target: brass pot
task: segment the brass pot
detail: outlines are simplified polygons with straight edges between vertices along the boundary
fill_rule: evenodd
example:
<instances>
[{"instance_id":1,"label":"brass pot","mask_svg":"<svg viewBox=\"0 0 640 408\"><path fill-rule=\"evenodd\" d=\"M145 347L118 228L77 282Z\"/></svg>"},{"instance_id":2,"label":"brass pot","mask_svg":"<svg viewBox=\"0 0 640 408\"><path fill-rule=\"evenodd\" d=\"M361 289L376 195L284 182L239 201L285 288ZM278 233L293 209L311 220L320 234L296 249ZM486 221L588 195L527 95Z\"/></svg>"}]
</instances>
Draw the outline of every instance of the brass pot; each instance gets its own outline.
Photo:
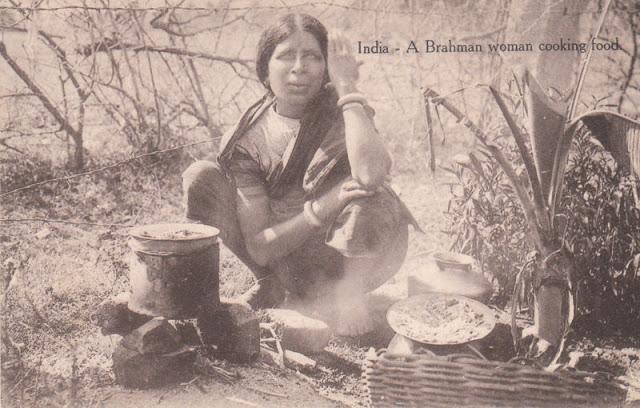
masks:
<instances>
[{"instance_id":1,"label":"brass pot","mask_svg":"<svg viewBox=\"0 0 640 408\"><path fill-rule=\"evenodd\" d=\"M491 296L493 289L488 279L481 274L474 271L473 267L474 259L464 254L447 253L446 259L436 252L432 254L419 256L409 260L408 292L409 296L427 293L439 293L460 295L474 299L487 304ZM456 258L462 262L457 264L451 261Z\"/></svg>"}]
</instances>

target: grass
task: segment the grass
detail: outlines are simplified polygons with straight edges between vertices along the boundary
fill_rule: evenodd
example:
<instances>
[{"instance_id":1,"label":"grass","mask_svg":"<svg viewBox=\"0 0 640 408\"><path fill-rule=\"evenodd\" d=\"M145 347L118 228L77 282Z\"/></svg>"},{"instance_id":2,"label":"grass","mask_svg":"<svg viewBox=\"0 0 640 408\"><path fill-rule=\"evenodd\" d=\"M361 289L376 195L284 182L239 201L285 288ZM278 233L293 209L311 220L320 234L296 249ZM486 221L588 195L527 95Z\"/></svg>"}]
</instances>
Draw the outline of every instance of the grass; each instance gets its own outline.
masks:
<instances>
[{"instance_id":1,"label":"grass","mask_svg":"<svg viewBox=\"0 0 640 408\"><path fill-rule=\"evenodd\" d=\"M3 339L2 406L63 406L75 403L84 406L98 405L104 390L115 383L111 367L111 355L119 340L118 336L102 336L91 320L91 310L104 299L128 289L128 228L34 222L4 224L0 234L0 264L5 282L2 326L9 333L13 346ZM4 200L0 216L4 218L58 218L108 224L114 222L134 225L181 220L180 172L193 160L186 155L165 162L147 161L101 174L19 194ZM414 258L429 251L449 248L447 208L450 195L447 174L441 170L432 175L427 169L422 151L398 153L392 185L415 216L425 234L411 232L407 261L398 276L406 276ZM352 406L362 405L364 395L359 372L352 370L362 359L371 342L350 343L334 338L328 347L331 352L345 358L344 362L329 362L326 369L312 380L321 393L335 396ZM224 297L233 297L245 291L253 282L252 274L224 246L221 251L220 274L220 294ZM471 149L462 134L438 147L438 162L445 166L456 154ZM624 357L616 370L625 370L636 354ZM30 169L40 169L43 174L55 174L44 164L35 163ZM620 357L615 340L613 345L602 346L616 358ZM607 368L599 363L598 356L588 355L591 366ZM590 349L577 341L572 348L590 353ZM385 343L376 339L375 346L384 347ZM25 176L40 177L28 171ZM405 160L411 152L413 160Z\"/></svg>"},{"instance_id":2,"label":"grass","mask_svg":"<svg viewBox=\"0 0 640 408\"><path fill-rule=\"evenodd\" d=\"M115 336L103 337L91 322L91 311L101 301L128 289L127 228L33 222L10 224L0 232L0 256L5 280L11 275L10 283L4 294L3 325L19 350L23 368L14 378L4 377L3 403L28 404L34 399L51 402L46 390L62 390L70 394L74 376L80 380L80 390L113 382L110 356L117 343ZM8 218L46 217L79 220L107 224L116 220L138 225L148 223L180 220L182 215L179 170L187 164L187 160L166 167L162 165L122 169L117 172L51 186L45 191L32 190L7 199L2 216ZM442 172L432 176L421 168L412 173L405 171L394 178L393 186L417 218L426 234L411 233L409 257L427 250L447 247L446 224L447 187L442 184ZM244 292L253 282L252 275L229 251L222 248L220 271L221 297L232 297ZM332 380L324 378L320 381L330 385ZM24 206L24 202L41 204Z\"/></svg>"}]
</instances>

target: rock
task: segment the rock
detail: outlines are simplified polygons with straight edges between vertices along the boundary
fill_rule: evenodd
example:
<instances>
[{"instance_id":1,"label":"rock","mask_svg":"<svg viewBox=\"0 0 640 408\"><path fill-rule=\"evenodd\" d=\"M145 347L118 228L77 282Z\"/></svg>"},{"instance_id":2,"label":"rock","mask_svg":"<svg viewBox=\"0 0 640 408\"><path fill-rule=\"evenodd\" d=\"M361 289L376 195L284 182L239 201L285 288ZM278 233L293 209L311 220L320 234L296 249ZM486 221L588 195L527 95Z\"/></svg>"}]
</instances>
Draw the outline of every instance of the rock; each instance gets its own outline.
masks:
<instances>
[{"instance_id":1,"label":"rock","mask_svg":"<svg viewBox=\"0 0 640 408\"><path fill-rule=\"evenodd\" d=\"M198 318L198 326L203 343L217 345L219 352L223 354L225 358L235 362L247 362L258 356L260 352L260 336L259 321L257 315L245 304L223 301L220 308L214 311L203 311Z\"/></svg>"},{"instance_id":2,"label":"rock","mask_svg":"<svg viewBox=\"0 0 640 408\"><path fill-rule=\"evenodd\" d=\"M128 304L130 293L125 292L102 302L98 305L96 312L92 316L93 321L100 327L103 335L118 334L124 336L139 327L153 318L152 316L148 316L136 313L128 309Z\"/></svg>"},{"instance_id":3,"label":"rock","mask_svg":"<svg viewBox=\"0 0 640 408\"><path fill-rule=\"evenodd\" d=\"M121 344L130 350L135 351L141 354L167 353L177 351L181 346L181 340L179 335L175 328L168 323L164 318L156 318L146 323L130 333L122 339Z\"/></svg>"},{"instance_id":4,"label":"rock","mask_svg":"<svg viewBox=\"0 0 640 408\"><path fill-rule=\"evenodd\" d=\"M52 232L48 228L44 228L35 234L35 237L38 239L43 239L48 237Z\"/></svg>"},{"instance_id":5,"label":"rock","mask_svg":"<svg viewBox=\"0 0 640 408\"><path fill-rule=\"evenodd\" d=\"M295 368L305 370L303 369L310 370L316 368L317 362L303 354L290 350L284 350L285 360L285 364L289 364Z\"/></svg>"},{"instance_id":6,"label":"rock","mask_svg":"<svg viewBox=\"0 0 640 408\"><path fill-rule=\"evenodd\" d=\"M312 354L321 352L328 343L330 338L330 330L327 324L322 321L308 317L294 310L282 309L266 309L265 311L270 319L281 326L281 343L283 348L305 354Z\"/></svg>"},{"instance_id":7,"label":"rock","mask_svg":"<svg viewBox=\"0 0 640 408\"><path fill-rule=\"evenodd\" d=\"M121 386L132 388L153 388L175 383L187 381L193 376L193 365L196 353L193 349L182 349L176 352L165 354L141 354L124 346L121 342L113 353L113 368L116 380Z\"/></svg>"},{"instance_id":8,"label":"rock","mask_svg":"<svg viewBox=\"0 0 640 408\"><path fill-rule=\"evenodd\" d=\"M202 341L199 334L197 326L197 319L187 319L185 320L175 320L170 322L176 329L178 333L183 344L190 345L201 345Z\"/></svg>"}]
</instances>

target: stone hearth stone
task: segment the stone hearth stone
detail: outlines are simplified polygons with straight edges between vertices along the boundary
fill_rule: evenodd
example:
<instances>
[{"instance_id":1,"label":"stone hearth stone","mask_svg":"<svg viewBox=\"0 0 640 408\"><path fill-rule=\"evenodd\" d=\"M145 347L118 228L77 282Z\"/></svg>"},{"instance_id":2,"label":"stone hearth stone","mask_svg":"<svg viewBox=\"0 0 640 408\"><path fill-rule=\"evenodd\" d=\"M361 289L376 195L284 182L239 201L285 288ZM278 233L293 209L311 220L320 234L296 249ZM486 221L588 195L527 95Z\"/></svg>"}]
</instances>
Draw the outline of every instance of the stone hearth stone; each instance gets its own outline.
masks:
<instances>
[{"instance_id":1,"label":"stone hearth stone","mask_svg":"<svg viewBox=\"0 0 640 408\"><path fill-rule=\"evenodd\" d=\"M182 349L172 353L162 354L158 353L146 354L139 353L124 346L121 342L113 353L113 368L116 380L120 385L130 388L154 388L185 381L193 377L193 365L196 353L193 349Z\"/></svg>"},{"instance_id":2,"label":"stone hearth stone","mask_svg":"<svg viewBox=\"0 0 640 408\"><path fill-rule=\"evenodd\" d=\"M122 339L121 344L125 347L141 354L168 353L178 350L181 346L181 340L179 335L175 328L168 323L164 318L155 318L130 333Z\"/></svg>"},{"instance_id":3,"label":"stone hearth stone","mask_svg":"<svg viewBox=\"0 0 640 408\"><path fill-rule=\"evenodd\" d=\"M265 311L271 320L279 324L282 331L281 343L284 348L290 350L305 354L313 354L321 352L327 345L331 335L329 326L325 322L306 316L295 310L281 309L266 309Z\"/></svg>"},{"instance_id":4,"label":"stone hearth stone","mask_svg":"<svg viewBox=\"0 0 640 408\"><path fill-rule=\"evenodd\" d=\"M216 345L223 357L233 362L247 362L259 356L260 350L260 337L259 320L256 314L246 304L227 301L223 300L220 308L214 311L205 311L200 314L197 321L203 343Z\"/></svg>"},{"instance_id":5,"label":"stone hearth stone","mask_svg":"<svg viewBox=\"0 0 640 408\"><path fill-rule=\"evenodd\" d=\"M176 328L178 333L183 344L188 345L197 346L202 344L198 331L196 319L187 319L185 320L174 320L169 322Z\"/></svg>"},{"instance_id":6,"label":"stone hearth stone","mask_svg":"<svg viewBox=\"0 0 640 408\"><path fill-rule=\"evenodd\" d=\"M130 292L124 292L120 294L104 301L100 303L92 317L97 325L100 327L103 335L107 335L116 334L124 336L139 327L154 317L139 314L128 309L128 304Z\"/></svg>"}]
</instances>

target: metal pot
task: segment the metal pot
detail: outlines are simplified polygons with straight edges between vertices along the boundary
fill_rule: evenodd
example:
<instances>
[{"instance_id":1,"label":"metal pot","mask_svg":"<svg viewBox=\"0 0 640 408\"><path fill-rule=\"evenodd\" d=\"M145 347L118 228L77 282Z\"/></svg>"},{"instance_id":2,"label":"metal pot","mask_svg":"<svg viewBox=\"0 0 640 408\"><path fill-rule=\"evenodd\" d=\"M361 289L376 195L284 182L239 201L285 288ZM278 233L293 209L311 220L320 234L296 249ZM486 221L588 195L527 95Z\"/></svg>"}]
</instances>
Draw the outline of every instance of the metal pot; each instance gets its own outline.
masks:
<instances>
[{"instance_id":1,"label":"metal pot","mask_svg":"<svg viewBox=\"0 0 640 408\"><path fill-rule=\"evenodd\" d=\"M474 259L465 255L459 258L465 260L459 268L453 263L446 264L439 259L435 261L439 253L435 253L416 257L409 261L408 292L409 296L427 293L441 293L465 296L485 303L490 299L493 289L489 280L480 274L475 272L469 263L469 259Z\"/></svg>"},{"instance_id":2,"label":"metal pot","mask_svg":"<svg viewBox=\"0 0 640 408\"><path fill-rule=\"evenodd\" d=\"M130 283L132 292L128 306L134 312L173 319L195 318L202 306L214 309L219 306L219 247L218 240L219 230L213 227L197 224L155 224L136 227L130 231L129 245L132 250L130 261Z\"/></svg>"}]
</instances>

